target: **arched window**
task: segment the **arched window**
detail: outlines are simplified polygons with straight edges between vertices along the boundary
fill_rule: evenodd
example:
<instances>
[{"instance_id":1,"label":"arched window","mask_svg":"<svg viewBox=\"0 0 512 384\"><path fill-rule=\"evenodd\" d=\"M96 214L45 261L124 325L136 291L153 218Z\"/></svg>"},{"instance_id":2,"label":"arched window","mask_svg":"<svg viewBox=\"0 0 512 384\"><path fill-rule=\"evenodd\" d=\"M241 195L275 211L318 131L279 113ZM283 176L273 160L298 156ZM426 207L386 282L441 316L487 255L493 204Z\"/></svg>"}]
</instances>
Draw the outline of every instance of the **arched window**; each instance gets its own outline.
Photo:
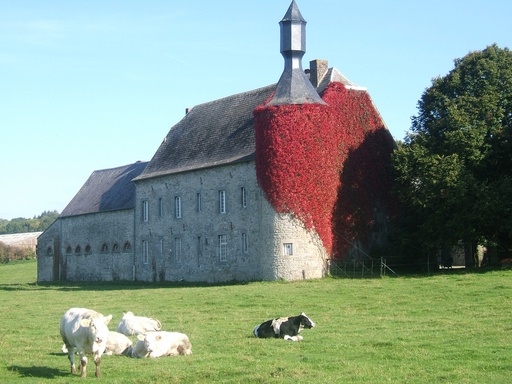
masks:
<instances>
[{"instance_id":1,"label":"arched window","mask_svg":"<svg viewBox=\"0 0 512 384\"><path fill-rule=\"evenodd\" d=\"M91 252L91 247L88 243L85 248L85 252L86 254L90 254Z\"/></svg>"},{"instance_id":2,"label":"arched window","mask_svg":"<svg viewBox=\"0 0 512 384\"><path fill-rule=\"evenodd\" d=\"M101 248L101 252L104 253L108 253L108 245L105 243L103 243Z\"/></svg>"},{"instance_id":3,"label":"arched window","mask_svg":"<svg viewBox=\"0 0 512 384\"><path fill-rule=\"evenodd\" d=\"M118 243L114 243L113 248L112 246L112 251L115 252L119 252L119 247Z\"/></svg>"},{"instance_id":4,"label":"arched window","mask_svg":"<svg viewBox=\"0 0 512 384\"><path fill-rule=\"evenodd\" d=\"M123 252L130 252L132 248L131 243L128 241L127 240L124 244L123 248Z\"/></svg>"},{"instance_id":5,"label":"arched window","mask_svg":"<svg viewBox=\"0 0 512 384\"><path fill-rule=\"evenodd\" d=\"M69 244L66 249L66 254L71 254L72 252L72 248Z\"/></svg>"},{"instance_id":6,"label":"arched window","mask_svg":"<svg viewBox=\"0 0 512 384\"><path fill-rule=\"evenodd\" d=\"M75 254L79 254L81 253L81 249L80 245L77 245L75 249Z\"/></svg>"},{"instance_id":7,"label":"arched window","mask_svg":"<svg viewBox=\"0 0 512 384\"><path fill-rule=\"evenodd\" d=\"M53 249L50 245L47 249L46 255L48 256L52 256L53 254Z\"/></svg>"}]
</instances>

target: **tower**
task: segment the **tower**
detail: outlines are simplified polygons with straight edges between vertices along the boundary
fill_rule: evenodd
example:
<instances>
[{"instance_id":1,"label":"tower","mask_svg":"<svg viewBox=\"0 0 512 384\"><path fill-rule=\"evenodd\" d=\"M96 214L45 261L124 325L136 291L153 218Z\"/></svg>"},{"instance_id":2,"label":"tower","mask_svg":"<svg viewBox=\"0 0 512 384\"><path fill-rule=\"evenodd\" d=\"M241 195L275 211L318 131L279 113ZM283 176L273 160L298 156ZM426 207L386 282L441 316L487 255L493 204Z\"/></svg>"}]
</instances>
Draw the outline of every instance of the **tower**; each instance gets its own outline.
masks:
<instances>
[{"instance_id":1,"label":"tower","mask_svg":"<svg viewBox=\"0 0 512 384\"><path fill-rule=\"evenodd\" d=\"M320 97L302 69L302 59L306 50L306 22L302 16L294 0L292 2L283 18L280 22L280 49L281 53L284 58L284 70L277 84L275 93L268 105L305 104L326 104Z\"/></svg>"}]
</instances>

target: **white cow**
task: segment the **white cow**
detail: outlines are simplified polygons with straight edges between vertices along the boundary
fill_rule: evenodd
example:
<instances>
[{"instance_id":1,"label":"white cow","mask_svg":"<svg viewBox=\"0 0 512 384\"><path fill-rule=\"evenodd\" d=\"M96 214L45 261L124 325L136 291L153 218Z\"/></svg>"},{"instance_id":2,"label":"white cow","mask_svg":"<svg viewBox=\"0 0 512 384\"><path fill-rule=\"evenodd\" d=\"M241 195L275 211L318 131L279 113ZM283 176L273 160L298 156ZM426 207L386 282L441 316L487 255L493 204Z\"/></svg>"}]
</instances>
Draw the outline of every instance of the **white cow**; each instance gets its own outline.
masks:
<instances>
[{"instance_id":1,"label":"white cow","mask_svg":"<svg viewBox=\"0 0 512 384\"><path fill-rule=\"evenodd\" d=\"M65 312L60 321L60 333L66 347L71 367L71 374L76 374L75 357L75 349L80 356L80 370L82 379L86 377L86 367L88 360L85 354L93 354L96 367L95 376L100 378L101 374L100 369L101 357L105 350L109 332L107 325L112 318L112 314L106 317L96 311L84 308L72 308Z\"/></svg>"},{"instance_id":2,"label":"white cow","mask_svg":"<svg viewBox=\"0 0 512 384\"><path fill-rule=\"evenodd\" d=\"M114 331L110 331L107 341L104 353L106 355L124 355L131 356L132 352L132 347L133 343L128 337L123 334ZM67 354L68 350L65 343L63 344L61 350L63 353Z\"/></svg>"},{"instance_id":3,"label":"white cow","mask_svg":"<svg viewBox=\"0 0 512 384\"><path fill-rule=\"evenodd\" d=\"M125 335L128 336L143 334L147 332L156 331L161 331L161 324L158 320L151 318L139 316L135 316L132 312L126 312L117 326L116 331Z\"/></svg>"},{"instance_id":4,"label":"white cow","mask_svg":"<svg viewBox=\"0 0 512 384\"><path fill-rule=\"evenodd\" d=\"M104 354L107 355L124 355L131 356L132 352L132 341L128 337L123 334L114 331L110 331L108 337Z\"/></svg>"},{"instance_id":5,"label":"white cow","mask_svg":"<svg viewBox=\"0 0 512 384\"><path fill-rule=\"evenodd\" d=\"M138 340L133 348L132 357L139 358L149 357L154 358L165 356L190 355L192 352L192 346L187 335L177 332L170 332L160 331L158 332L149 332L144 335L138 335Z\"/></svg>"}]
</instances>

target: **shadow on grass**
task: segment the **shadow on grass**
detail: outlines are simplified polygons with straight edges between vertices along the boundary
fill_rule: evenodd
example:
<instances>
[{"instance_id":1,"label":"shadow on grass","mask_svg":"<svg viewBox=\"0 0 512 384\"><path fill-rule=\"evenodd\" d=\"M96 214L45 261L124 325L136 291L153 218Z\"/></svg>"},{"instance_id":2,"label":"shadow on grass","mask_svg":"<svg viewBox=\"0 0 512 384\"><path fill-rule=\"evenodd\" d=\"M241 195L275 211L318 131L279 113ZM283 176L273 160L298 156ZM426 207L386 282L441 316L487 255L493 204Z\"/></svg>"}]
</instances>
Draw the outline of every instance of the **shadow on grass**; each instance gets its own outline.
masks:
<instances>
[{"instance_id":1,"label":"shadow on grass","mask_svg":"<svg viewBox=\"0 0 512 384\"><path fill-rule=\"evenodd\" d=\"M172 288L193 288L247 285L252 282L244 281L232 281L219 283L181 282L152 282L130 281L89 282L67 281L60 281L58 282L49 282L21 284L0 284L0 291L40 290L42 288L46 288L61 291L101 291L149 289Z\"/></svg>"},{"instance_id":2,"label":"shadow on grass","mask_svg":"<svg viewBox=\"0 0 512 384\"><path fill-rule=\"evenodd\" d=\"M8 367L9 371L17 373L21 378L30 377L46 378L50 379L52 378L69 376L71 374L68 372L66 372L59 369L52 368L41 366L31 366L29 367L14 365Z\"/></svg>"}]
</instances>

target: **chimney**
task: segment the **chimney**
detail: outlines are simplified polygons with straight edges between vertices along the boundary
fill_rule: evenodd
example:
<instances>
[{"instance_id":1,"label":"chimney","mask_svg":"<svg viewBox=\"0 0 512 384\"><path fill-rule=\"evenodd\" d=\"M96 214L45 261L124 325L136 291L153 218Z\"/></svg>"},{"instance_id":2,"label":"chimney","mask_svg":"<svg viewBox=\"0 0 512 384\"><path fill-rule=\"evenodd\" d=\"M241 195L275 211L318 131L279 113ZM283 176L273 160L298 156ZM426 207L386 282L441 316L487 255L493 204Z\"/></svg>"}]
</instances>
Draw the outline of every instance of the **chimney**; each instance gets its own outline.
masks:
<instances>
[{"instance_id":1,"label":"chimney","mask_svg":"<svg viewBox=\"0 0 512 384\"><path fill-rule=\"evenodd\" d=\"M313 86L313 87L318 88L319 85L328 71L328 61L326 60L322 60L316 59L311 61L310 62L310 80Z\"/></svg>"}]
</instances>

